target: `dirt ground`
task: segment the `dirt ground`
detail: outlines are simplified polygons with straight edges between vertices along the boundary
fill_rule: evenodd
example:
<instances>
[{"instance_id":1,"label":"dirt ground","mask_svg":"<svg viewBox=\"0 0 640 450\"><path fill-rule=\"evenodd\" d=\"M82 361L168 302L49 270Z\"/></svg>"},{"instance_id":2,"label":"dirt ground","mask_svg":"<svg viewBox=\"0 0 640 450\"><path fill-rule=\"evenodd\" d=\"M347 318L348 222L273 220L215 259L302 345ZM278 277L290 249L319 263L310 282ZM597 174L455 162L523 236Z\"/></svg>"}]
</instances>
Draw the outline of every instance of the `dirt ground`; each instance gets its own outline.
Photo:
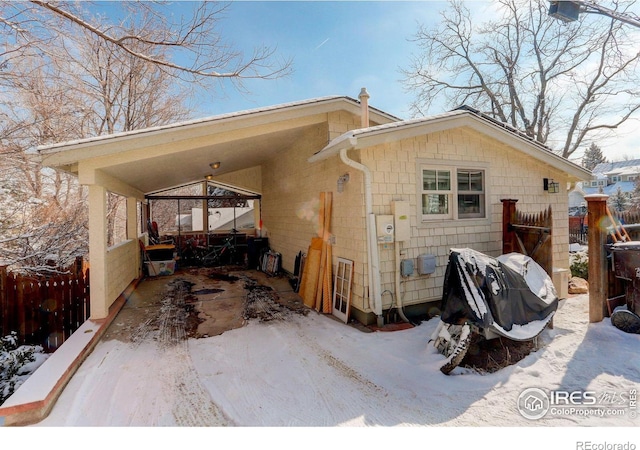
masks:
<instances>
[{"instance_id":1,"label":"dirt ground","mask_svg":"<svg viewBox=\"0 0 640 450\"><path fill-rule=\"evenodd\" d=\"M127 342L135 342L150 339L156 340L161 345L176 344L189 338L199 338L219 335L227 331L244 326L248 320L268 321L285 319L290 314L308 314L311 310L304 305L285 276L270 277L259 271L232 266L216 268L186 268L178 270L173 276L150 277L143 280L129 299L105 334L104 339L117 339ZM467 353L460 365L480 372L491 373L519 361L537 348L537 341L517 342L501 338L486 341L475 336ZM363 332L403 330L412 325L404 323L390 323L381 328L366 327L357 323L349 324Z\"/></svg>"},{"instance_id":2,"label":"dirt ground","mask_svg":"<svg viewBox=\"0 0 640 450\"><path fill-rule=\"evenodd\" d=\"M222 268L187 268L178 270L174 275L146 278L137 287L105 334L104 338L132 342L151 338L165 344L177 343L188 338L198 338L218 335L230 330L244 326L247 320L254 319L263 321L284 319L288 314L307 314L310 310L306 308L284 276L269 277L262 272L229 266Z\"/></svg>"},{"instance_id":3,"label":"dirt ground","mask_svg":"<svg viewBox=\"0 0 640 450\"><path fill-rule=\"evenodd\" d=\"M460 364L460 366L472 369L482 373L491 373L518 362L531 353L539 348L536 340L517 342L506 338L500 337L494 339L486 340L482 338L478 335L474 335L471 341L469 349L467 353Z\"/></svg>"}]
</instances>

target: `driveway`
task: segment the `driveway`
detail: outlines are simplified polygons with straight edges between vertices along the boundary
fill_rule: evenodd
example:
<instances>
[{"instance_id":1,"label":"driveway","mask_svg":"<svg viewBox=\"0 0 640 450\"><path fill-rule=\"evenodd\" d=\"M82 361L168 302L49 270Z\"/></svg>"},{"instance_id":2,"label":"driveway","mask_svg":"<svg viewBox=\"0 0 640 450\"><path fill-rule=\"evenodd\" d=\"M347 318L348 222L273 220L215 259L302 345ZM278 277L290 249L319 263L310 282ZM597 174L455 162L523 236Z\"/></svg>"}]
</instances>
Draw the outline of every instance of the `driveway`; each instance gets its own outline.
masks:
<instances>
[{"instance_id":1,"label":"driveway","mask_svg":"<svg viewBox=\"0 0 640 450\"><path fill-rule=\"evenodd\" d=\"M62 398L42 425L139 425L222 426L233 424L212 400L198 377L190 356L189 340L212 337L245 326L249 320L265 321L280 320L291 314L305 315L310 313L285 277L269 277L260 271L204 268L191 268L177 271L173 276L148 277L138 285L107 330L90 358L102 357L97 369L97 386L83 387L99 389L93 395L109 403L122 416L112 417L99 413L100 419L92 418L97 411L86 410L96 405L74 405L69 412L63 404L65 397L71 395L76 383L83 383L85 376L81 368L62 394ZM157 412L137 416L141 410L150 406ZM127 370L140 363L140 359L145 360L142 370Z\"/></svg>"},{"instance_id":2,"label":"driveway","mask_svg":"<svg viewBox=\"0 0 640 450\"><path fill-rule=\"evenodd\" d=\"M639 353L640 335L627 334L612 326L608 318L598 324L588 324L588 295L574 296L560 302L553 329L547 329L537 338L537 349L520 361L490 374L459 366L449 377L439 371L445 359L428 341L438 323L437 317L410 329L391 332L366 332L304 307L284 278L267 278L260 272L237 272L211 274L201 271L179 273L173 277L144 280L70 381L47 418L35 425L44 426L259 426L263 427L390 426L598 426L638 428L637 406L629 400L640 387ZM551 413L535 421L518 412L518 398L530 387L567 392L595 392L604 403L596 409L583 407ZM616 438L626 439L625 430L615 430Z\"/></svg>"}]
</instances>

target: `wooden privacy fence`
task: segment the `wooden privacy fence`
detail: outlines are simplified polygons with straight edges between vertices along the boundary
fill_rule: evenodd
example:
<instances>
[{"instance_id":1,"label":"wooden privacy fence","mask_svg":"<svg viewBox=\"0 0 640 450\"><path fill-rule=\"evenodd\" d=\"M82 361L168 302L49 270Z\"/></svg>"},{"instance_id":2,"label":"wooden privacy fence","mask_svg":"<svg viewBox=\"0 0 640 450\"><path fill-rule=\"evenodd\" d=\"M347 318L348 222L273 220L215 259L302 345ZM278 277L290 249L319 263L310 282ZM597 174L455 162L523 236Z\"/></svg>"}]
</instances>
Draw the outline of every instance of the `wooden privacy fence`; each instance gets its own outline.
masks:
<instances>
[{"instance_id":1,"label":"wooden privacy fence","mask_svg":"<svg viewBox=\"0 0 640 450\"><path fill-rule=\"evenodd\" d=\"M585 214L582 216L569 216L569 240L570 244L577 243L581 245L587 245L587 240L588 218Z\"/></svg>"},{"instance_id":2,"label":"wooden privacy fence","mask_svg":"<svg viewBox=\"0 0 640 450\"><path fill-rule=\"evenodd\" d=\"M616 222L623 225L630 238L630 239L635 241L640 239L640 211L626 211L624 212L613 212Z\"/></svg>"},{"instance_id":3,"label":"wooden privacy fence","mask_svg":"<svg viewBox=\"0 0 640 450\"><path fill-rule=\"evenodd\" d=\"M521 253L530 257L540 265L552 277L553 275L552 217L551 207L538 213L524 213L516 209L516 199L503 199L503 205L503 254L515 252Z\"/></svg>"},{"instance_id":4,"label":"wooden privacy fence","mask_svg":"<svg viewBox=\"0 0 640 450\"><path fill-rule=\"evenodd\" d=\"M8 272L5 266L0 267L0 336L5 336L16 331L20 343L43 345L45 352L53 352L76 330L90 317L89 300L89 269L83 270L81 258L67 273L46 277L36 277Z\"/></svg>"}]
</instances>

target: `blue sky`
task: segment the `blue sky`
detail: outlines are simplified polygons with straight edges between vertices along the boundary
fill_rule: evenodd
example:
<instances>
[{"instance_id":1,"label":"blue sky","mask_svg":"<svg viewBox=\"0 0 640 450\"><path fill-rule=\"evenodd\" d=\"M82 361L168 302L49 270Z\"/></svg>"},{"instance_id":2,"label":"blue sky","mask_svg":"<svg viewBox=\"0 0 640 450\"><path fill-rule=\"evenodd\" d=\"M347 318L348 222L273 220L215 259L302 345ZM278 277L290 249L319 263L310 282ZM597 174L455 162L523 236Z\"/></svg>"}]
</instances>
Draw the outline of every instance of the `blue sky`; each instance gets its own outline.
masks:
<instances>
[{"instance_id":1,"label":"blue sky","mask_svg":"<svg viewBox=\"0 0 640 450\"><path fill-rule=\"evenodd\" d=\"M447 3L439 0L405 1L380 0L372 1L253 1L235 0L226 11L219 25L219 32L232 47L250 56L256 46L276 47L278 56L293 60L293 74L285 78L274 80L249 80L244 84L249 94L238 92L227 82L224 90L207 91L198 96L195 117L202 117L330 95L345 95L356 98L362 87L366 87L371 97L370 105L401 118L410 118L409 105L413 97L404 90L400 68L408 68L412 54L419 50L416 44L410 41L417 31L420 24L430 27L438 23ZM622 129L619 139L610 139L599 144L609 159L636 158L638 153L635 136L638 121L630 121ZM491 17L492 0L467 0L466 4L471 10L474 18L480 23ZM177 0L173 3L178 12L197 2ZM437 105L427 113L434 114L448 110L447 105ZM113 3L101 3L109 9L113 8ZM573 157L582 157L578 152Z\"/></svg>"},{"instance_id":2,"label":"blue sky","mask_svg":"<svg viewBox=\"0 0 640 450\"><path fill-rule=\"evenodd\" d=\"M307 2L289 1L240 1L232 4L221 24L222 35L249 54L254 46L276 47L279 55L293 60L293 75L277 80L246 82L251 95L243 95L226 88L225 96L204 104L201 109L205 115L227 112L329 95L347 95L356 98L362 87L367 88L371 96L370 104L402 118L408 118L411 95L404 93L399 68L408 66L411 53L417 49L409 40L417 30L418 23L431 23L439 18L438 11L445 6L445 2L437 1L408 2L388 1L311 1Z\"/></svg>"}]
</instances>

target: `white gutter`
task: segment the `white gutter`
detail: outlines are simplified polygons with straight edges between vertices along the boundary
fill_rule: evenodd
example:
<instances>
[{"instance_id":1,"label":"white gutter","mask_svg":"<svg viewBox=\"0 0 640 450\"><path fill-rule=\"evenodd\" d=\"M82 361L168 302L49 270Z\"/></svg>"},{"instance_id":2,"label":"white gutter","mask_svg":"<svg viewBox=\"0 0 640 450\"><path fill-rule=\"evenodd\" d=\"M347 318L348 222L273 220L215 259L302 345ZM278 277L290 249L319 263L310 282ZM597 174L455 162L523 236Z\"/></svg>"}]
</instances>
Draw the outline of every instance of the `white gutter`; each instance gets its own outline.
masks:
<instances>
[{"instance_id":1,"label":"white gutter","mask_svg":"<svg viewBox=\"0 0 640 450\"><path fill-rule=\"evenodd\" d=\"M343 163L363 173L364 177L365 212L367 239L367 247L369 290L370 298L373 298L373 310L377 317L377 325L381 327L384 323L382 312L380 269L380 265L376 232L375 215L373 214L372 201L372 179L371 172L368 167L349 158L347 153L349 148L344 148L340 150L340 157Z\"/></svg>"},{"instance_id":2,"label":"white gutter","mask_svg":"<svg viewBox=\"0 0 640 450\"><path fill-rule=\"evenodd\" d=\"M380 271L380 265L376 233L375 215L373 214L372 185L372 177L370 169L364 165L349 158L348 155L348 150L357 144L357 138L350 136L347 140L349 146L343 146L340 150L340 157L343 163L363 173L364 177L365 211L365 220L367 236L367 247L369 290L370 297L373 301L373 310L377 317L377 325L381 327L385 324L382 314L382 309ZM361 126L366 129L369 125L369 108L368 103L369 95L365 88L362 88L359 97L361 109Z\"/></svg>"}]
</instances>

